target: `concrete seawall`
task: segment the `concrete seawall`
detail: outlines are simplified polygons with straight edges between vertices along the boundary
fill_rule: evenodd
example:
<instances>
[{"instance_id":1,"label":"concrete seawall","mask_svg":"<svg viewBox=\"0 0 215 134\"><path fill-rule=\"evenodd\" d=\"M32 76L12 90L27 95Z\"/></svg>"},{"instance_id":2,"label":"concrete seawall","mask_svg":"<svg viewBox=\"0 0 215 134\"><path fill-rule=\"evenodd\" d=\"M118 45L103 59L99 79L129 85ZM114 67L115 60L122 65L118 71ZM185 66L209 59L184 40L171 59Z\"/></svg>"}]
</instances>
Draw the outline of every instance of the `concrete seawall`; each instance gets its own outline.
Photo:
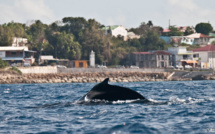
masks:
<instances>
[{"instance_id":1,"label":"concrete seawall","mask_svg":"<svg viewBox=\"0 0 215 134\"><path fill-rule=\"evenodd\" d=\"M58 68L57 71L59 73L84 73L91 72L95 73L102 72L164 72L164 69L158 69L156 68L152 69L154 68L150 69L133 69L127 68L123 69L119 68L120 69L114 68Z\"/></svg>"},{"instance_id":2,"label":"concrete seawall","mask_svg":"<svg viewBox=\"0 0 215 134\"><path fill-rule=\"evenodd\" d=\"M19 70L24 74L39 74L37 73L44 74L57 73L57 67L55 66L43 66L45 67L41 66L36 66L34 67L18 67Z\"/></svg>"},{"instance_id":3,"label":"concrete seawall","mask_svg":"<svg viewBox=\"0 0 215 134\"><path fill-rule=\"evenodd\" d=\"M58 68L55 66L36 66L34 67L18 67L19 70L24 74L43 74L60 73L84 73L91 72L95 73L100 72L163 72L166 70L162 69L153 68L137 69L133 69L127 68L123 69L111 68Z\"/></svg>"}]
</instances>

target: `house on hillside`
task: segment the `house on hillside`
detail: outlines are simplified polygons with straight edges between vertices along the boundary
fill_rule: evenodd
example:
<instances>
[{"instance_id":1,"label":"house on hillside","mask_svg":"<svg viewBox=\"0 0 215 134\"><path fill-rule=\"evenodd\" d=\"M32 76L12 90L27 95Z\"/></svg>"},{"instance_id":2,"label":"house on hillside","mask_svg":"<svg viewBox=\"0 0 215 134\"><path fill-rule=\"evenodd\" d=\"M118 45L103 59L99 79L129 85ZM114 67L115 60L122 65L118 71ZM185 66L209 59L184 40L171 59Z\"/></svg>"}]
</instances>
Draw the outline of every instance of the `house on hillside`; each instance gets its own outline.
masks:
<instances>
[{"instance_id":1,"label":"house on hillside","mask_svg":"<svg viewBox=\"0 0 215 134\"><path fill-rule=\"evenodd\" d=\"M26 46L26 45L28 42L27 38L13 37L12 47L21 47Z\"/></svg>"},{"instance_id":2,"label":"house on hillside","mask_svg":"<svg viewBox=\"0 0 215 134\"><path fill-rule=\"evenodd\" d=\"M102 27L100 30L106 31L105 32L106 35L109 34L112 36L116 37L120 36L125 37L127 36L127 32L126 28L121 25L113 25L115 26L110 26Z\"/></svg>"},{"instance_id":3,"label":"house on hillside","mask_svg":"<svg viewBox=\"0 0 215 134\"><path fill-rule=\"evenodd\" d=\"M100 30L104 31L105 35L106 35L110 34L111 36L116 37L120 36L123 37L124 41L127 41L129 39L139 39L140 37L140 35L136 35L136 34L132 32L128 32L126 28L120 25L113 25L115 26L110 26L102 27Z\"/></svg>"},{"instance_id":4,"label":"house on hillside","mask_svg":"<svg viewBox=\"0 0 215 134\"><path fill-rule=\"evenodd\" d=\"M201 46L207 45L213 41L215 40L215 38L199 33L195 33L187 36L160 36L160 38L164 40L166 43L179 44L197 45L203 45Z\"/></svg>"},{"instance_id":5,"label":"house on hillside","mask_svg":"<svg viewBox=\"0 0 215 134\"><path fill-rule=\"evenodd\" d=\"M199 33L195 33L187 36L186 37L193 40L193 44L198 45L199 45L203 46L208 45L209 42L211 37L210 36Z\"/></svg>"},{"instance_id":6,"label":"house on hillside","mask_svg":"<svg viewBox=\"0 0 215 134\"><path fill-rule=\"evenodd\" d=\"M192 27L188 26L178 26L180 27L176 27L180 32L184 33L187 29L188 27L192 29L192 31L196 32L194 27L190 26ZM167 28L168 29L163 29L162 33L163 32L165 34L169 33L170 31L171 33L171 30Z\"/></svg>"},{"instance_id":7,"label":"house on hillside","mask_svg":"<svg viewBox=\"0 0 215 134\"><path fill-rule=\"evenodd\" d=\"M165 51L155 51L153 52L134 52L129 55L129 64L131 65L135 65L142 68L163 68L172 66L172 60L173 56L172 54Z\"/></svg>"},{"instance_id":8,"label":"house on hillside","mask_svg":"<svg viewBox=\"0 0 215 134\"><path fill-rule=\"evenodd\" d=\"M137 35L133 32L129 32L128 31L127 36L124 37L124 41L127 41L129 39L139 39L140 37L140 35Z\"/></svg>"},{"instance_id":9,"label":"house on hillside","mask_svg":"<svg viewBox=\"0 0 215 134\"><path fill-rule=\"evenodd\" d=\"M194 54L198 57L199 57L199 61L201 68L211 69L209 68L215 69L215 45L209 45L199 48L193 50Z\"/></svg>"},{"instance_id":10,"label":"house on hillside","mask_svg":"<svg viewBox=\"0 0 215 134\"><path fill-rule=\"evenodd\" d=\"M194 39L190 38L189 38L186 36L160 36L160 38L164 40L166 43L171 44L179 44L177 45L182 44L185 43L183 44L193 45L194 41Z\"/></svg>"},{"instance_id":11,"label":"house on hillside","mask_svg":"<svg viewBox=\"0 0 215 134\"><path fill-rule=\"evenodd\" d=\"M209 36L214 37L215 37L215 33L209 33Z\"/></svg>"}]
</instances>

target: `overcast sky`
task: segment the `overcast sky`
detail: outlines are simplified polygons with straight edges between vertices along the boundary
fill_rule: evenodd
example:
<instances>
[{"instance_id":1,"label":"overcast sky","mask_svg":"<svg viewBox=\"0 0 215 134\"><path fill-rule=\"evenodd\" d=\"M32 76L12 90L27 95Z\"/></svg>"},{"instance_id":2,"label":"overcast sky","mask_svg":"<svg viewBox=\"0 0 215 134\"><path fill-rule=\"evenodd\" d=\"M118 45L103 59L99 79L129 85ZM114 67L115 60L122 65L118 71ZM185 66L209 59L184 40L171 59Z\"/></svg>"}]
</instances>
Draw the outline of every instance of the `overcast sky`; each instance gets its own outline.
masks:
<instances>
[{"instance_id":1,"label":"overcast sky","mask_svg":"<svg viewBox=\"0 0 215 134\"><path fill-rule=\"evenodd\" d=\"M182 26L194 26L200 22L210 22L215 30L215 0L0 0L0 24L11 22L11 21L24 23L29 22L32 20L40 20L44 23L50 24L65 17L83 17L87 19L91 18L95 19L102 24L107 25L122 25L126 27L126 28L137 27L143 22L147 22L151 20L155 26L162 26L163 28L167 28L169 24L169 19L171 25Z\"/></svg>"}]
</instances>

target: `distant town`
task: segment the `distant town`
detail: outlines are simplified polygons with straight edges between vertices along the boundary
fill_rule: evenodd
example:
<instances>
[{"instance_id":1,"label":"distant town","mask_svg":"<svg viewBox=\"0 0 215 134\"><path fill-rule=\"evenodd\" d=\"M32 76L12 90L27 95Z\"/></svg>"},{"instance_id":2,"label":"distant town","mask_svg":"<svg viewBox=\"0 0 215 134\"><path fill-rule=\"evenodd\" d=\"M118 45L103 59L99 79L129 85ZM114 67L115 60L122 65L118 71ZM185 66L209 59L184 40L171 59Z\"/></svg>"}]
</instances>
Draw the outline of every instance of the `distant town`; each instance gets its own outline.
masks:
<instances>
[{"instance_id":1,"label":"distant town","mask_svg":"<svg viewBox=\"0 0 215 134\"><path fill-rule=\"evenodd\" d=\"M159 26L155 26L152 21L145 22L141 23L139 27L127 29L121 25L105 26L101 24L94 19L87 20L81 17L76 18L72 17L64 17L61 22L55 22L49 25L45 24L38 20L28 26L24 24L12 22L6 24L0 25L0 57L6 66L20 67L43 66L56 66L59 68L136 68L165 68L182 70L187 69L215 69L215 33L210 23L198 23L195 27L191 26L177 26L171 25L167 28L163 28ZM2 63L0 67L4 67Z\"/></svg>"}]
</instances>

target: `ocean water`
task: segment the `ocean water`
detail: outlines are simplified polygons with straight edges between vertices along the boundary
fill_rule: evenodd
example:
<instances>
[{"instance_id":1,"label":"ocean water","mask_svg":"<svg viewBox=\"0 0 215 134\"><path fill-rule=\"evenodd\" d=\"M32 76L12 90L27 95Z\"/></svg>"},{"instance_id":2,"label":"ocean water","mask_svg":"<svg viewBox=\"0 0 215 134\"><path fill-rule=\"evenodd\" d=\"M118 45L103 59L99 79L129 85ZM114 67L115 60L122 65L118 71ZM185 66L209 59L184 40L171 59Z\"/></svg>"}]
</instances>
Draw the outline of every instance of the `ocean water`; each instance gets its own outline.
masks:
<instances>
[{"instance_id":1,"label":"ocean water","mask_svg":"<svg viewBox=\"0 0 215 134\"><path fill-rule=\"evenodd\" d=\"M215 81L172 81L168 82L143 82L121 83L109 83L112 84L130 88L138 92L153 102L153 104L131 103L131 101L120 101L104 104L81 104L77 103L79 98L86 94L96 83L76 83L44 84L4 84L0 85L0 133L8 134L9 133L37 133L44 134L49 133L64 134L68 133L105 134L119 134L142 133L156 133L154 134L167 133L215 133ZM162 104L162 102L167 102L166 104Z\"/></svg>"}]
</instances>

